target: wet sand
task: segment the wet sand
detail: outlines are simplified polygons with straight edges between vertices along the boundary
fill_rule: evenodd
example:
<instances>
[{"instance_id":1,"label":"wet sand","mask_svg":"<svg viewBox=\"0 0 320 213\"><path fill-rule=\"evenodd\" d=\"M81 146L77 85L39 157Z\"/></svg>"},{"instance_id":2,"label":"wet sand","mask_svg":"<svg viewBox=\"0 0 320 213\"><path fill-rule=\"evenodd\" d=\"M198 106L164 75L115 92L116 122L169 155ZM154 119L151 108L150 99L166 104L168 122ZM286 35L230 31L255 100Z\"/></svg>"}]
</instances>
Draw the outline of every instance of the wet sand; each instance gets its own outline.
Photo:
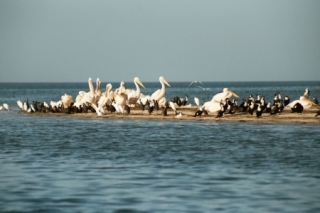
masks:
<instances>
[{"instance_id":1,"label":"wet sand","mask_svg":"<svg viewBox=\"0 0 320 213\"><path fill-rule=\"evenodd\" d=\"M244 122L267 123L289 123L312 124L320 124L320 116L315 117L320 108L320 106L314 107L311 109L304 110L302 114L292 113L290 108L285 108L282 113L274 115L264 113L261 117L257 118L255 113L251 115L247 113L224 114L221 118L216 118L216 115L212 113L208 115L203 115L200 117L193 117L196 111L197 111L197 107L183 107L177 108L177 111L182 113L182 118L175 118L174 110L170 109L167 110L167 116L162 115L161 110L157 111L153 111L153 113L149 115L148 111L146 109L143 113L138 107L131 108L130 114L124 113L125 114L113 113L107 113L101 116L97 116L97 114L92 112L88 113L67 114L59 113L31 113L35 115L50 116L65 116L77 118L90 118L113 119L137 119L160 120L167 120L190 121L198 121L231 122Z\"/></svg>"}]
</instances>

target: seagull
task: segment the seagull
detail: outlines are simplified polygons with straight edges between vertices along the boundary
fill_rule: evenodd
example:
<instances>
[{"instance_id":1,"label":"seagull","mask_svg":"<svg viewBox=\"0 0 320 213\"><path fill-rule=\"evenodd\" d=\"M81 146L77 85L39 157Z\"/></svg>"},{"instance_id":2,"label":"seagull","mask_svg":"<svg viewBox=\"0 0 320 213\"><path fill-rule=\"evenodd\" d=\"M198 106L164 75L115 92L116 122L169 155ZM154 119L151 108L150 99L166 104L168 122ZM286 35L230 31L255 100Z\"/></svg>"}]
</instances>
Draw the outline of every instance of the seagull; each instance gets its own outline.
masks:
<instances>
[{"instance_id":1,"label":"seagull","mask_svg":"<svg viewBox=\"0 0 320 213\"><path fill-rule=\"evenodd\" d=\"M191 82L189 86L190 86L194 83L201 83L199 84L203 85L201 81L194 81L192 82Z\"/></svg>"},{"instance_id":2,"label":"seagull","mask_svg":"<svg viewBox=\"0 0 320 213\"><path fill-rule=\"evenodd\" d=\"M177 118L181 118L182 117L182 113L181 112L179 113L174 117Z\"/></svg>"}]
</instances>

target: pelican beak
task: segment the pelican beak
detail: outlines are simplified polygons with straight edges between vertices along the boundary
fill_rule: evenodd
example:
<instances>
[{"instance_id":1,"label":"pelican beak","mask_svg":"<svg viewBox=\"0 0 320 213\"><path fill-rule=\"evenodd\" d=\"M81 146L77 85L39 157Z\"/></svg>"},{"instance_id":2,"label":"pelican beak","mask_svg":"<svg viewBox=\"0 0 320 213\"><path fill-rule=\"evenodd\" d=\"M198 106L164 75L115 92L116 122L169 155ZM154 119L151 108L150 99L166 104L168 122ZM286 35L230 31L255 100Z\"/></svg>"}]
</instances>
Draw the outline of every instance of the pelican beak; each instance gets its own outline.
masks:
<instances>
[{"instance_id":1,"label":"pelican beak","mask_svg":"<svg viewBox=\"0 0 320 213\"><path fill-rule=\"evenodd\" d=\"M232 95L235 97L239 98L239 96L235 93L231 91Z\"/></svg>"},{"instance_id":2,"label":"pelican beak","mask_svg":"<svg viewBox=\"0 0 320 213\"><path fill-rule=\"evenodd\" d=\"M139 80L138 79L137 83L144 88L145 88L141 81Z\"/></svg>"},{"instance_id":3,"label":"pelican beak","mask_svg":"<svg viewBox=\"0 0 320 213\"><path fill-rule=\"evenodd\" d=\"M167 86L171 87L169 83L164 79L163 80L163 84L164 82Z\"/></svg>"}]
</instances>

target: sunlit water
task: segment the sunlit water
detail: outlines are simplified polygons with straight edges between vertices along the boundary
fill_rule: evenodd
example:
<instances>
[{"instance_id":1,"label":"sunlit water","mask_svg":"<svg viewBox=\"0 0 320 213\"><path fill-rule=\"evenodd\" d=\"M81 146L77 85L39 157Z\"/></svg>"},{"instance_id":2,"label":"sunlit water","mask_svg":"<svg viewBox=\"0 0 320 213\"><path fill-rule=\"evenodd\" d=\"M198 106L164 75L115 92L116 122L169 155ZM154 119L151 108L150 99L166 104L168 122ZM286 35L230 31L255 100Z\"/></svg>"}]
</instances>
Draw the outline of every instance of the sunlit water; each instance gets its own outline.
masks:
<instances>
[{"instance_id":1,"label":"sunlit water","mask_svg":"<svg viewBox=\"0 0 320 213\"><path fill-rule=\"evenodd\" d=\"M8 102L13 110L0 112L0 212L231 212L320 212L320 125L294 124L262 124L188 121L134 120L102 118L79 118L55 116L32 116L19 113L15 101L24 99L43 101L57 100L65 93L75 96L79 90L88 90L86 84L0 84L0 103ZM271 101L275 92L298 99L307 86L311 91L312 97L320 97L320 82L286 83L277 82L269 83L232 83L228 84L210 82L206 92L196 87L188 87L189 83L171 83L172 88L168 89L167 97L190 95L190 104L196 95L203 102L228 86L245 99L250 94L262 94ZM145 83L147 95L159 87L158 83Z\"/></svg>"}]
</instances>

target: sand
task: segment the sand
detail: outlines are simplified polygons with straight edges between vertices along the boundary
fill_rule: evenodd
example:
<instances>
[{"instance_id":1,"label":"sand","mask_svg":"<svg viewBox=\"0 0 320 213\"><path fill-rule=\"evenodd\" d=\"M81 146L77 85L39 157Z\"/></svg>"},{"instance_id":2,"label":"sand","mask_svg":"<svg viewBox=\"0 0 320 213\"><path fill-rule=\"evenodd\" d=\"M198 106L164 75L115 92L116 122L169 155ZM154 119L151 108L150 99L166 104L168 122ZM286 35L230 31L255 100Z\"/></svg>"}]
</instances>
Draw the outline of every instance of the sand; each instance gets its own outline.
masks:
<instances>
[{"instance_id":1,"label":"sand","mask_svg":"<svg viewBox=\"0 0 320 213\"><path fill-rule=\"evenodd\" d=\"M88 113L67 114L59 113L30 113L30 114L46 116L66 116L76 118L90 118L113 119L137 119L160 120L165 120L188 121L195 121L199 122L203 121L224 122L240 122L263 123L288 123L311 124L320 124L320 116L315 117L320 108L320 106L313 107L312 109L304 110L302 114L292 113L290 108L285 108L282 113L274 115L264 114L258 119L255 114L251 115L247 113L223 114L225 115L217 119L215 114L203 115L200 117L193 117L196 111L197 111L197 107L183 107L177 108L177 111L182 113L182 118L175 118L174 110L168 109L167 112L167 116L163 116L160 112L154 111L150 116L146 109L143 113L138 107L131 108L130 114L124 113L125 114L113 113L107 113L101 116L97 116L97 114L92 112Z\"/></svg>"}]
</instances>

